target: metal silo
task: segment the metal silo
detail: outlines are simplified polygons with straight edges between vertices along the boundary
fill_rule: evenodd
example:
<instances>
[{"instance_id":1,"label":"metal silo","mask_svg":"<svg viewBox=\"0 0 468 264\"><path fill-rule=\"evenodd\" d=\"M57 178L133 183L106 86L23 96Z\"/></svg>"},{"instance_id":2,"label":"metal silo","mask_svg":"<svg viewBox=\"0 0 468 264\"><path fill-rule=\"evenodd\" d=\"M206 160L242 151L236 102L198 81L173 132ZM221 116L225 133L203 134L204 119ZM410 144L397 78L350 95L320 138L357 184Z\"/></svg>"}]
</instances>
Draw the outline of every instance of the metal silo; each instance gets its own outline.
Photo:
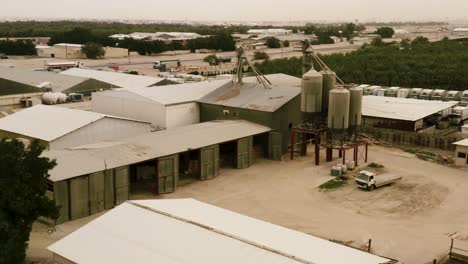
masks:
<instances>
[{"instance_id":1,"label":"metal silo","mask_svg":"<svg viewBox=\"0 0 468 264\"><path fill-rule=\"evenodd\" d=\"M330 71L320 71L320 75L321 73L323 77L323 94L322 107L322 111L325 112L328 110L329 96L330 91L335 88L336 82L336 75L334 72Z\"/></svg>"},{"instance_id":2,"label":"metal silo","mask_svg":"<svg viewBox=\"0 0 468 264\"><path fill-rule=\"evenodd\" d=\"M322 111L322 101L323 81L323 77L320 73L313 69L302 76L302 81L301 104L301 111L307 113L316 113Z\"/></svg>"},{"instance_id":3,"label":"metal silo","mask_svg":"<svg viewBox=\"0 0 468 264\"><path fill-rule=\"evenodd\" d=\"M342 88L338 88L330 91L329 99L328 120L328 127L334 129L347 129L349 125L350 97L350 91Z\"/></svg>"},{"instance_id":4,"label":"metal silo","mask_svg":"<svg viewBox=\"0 0 468 264\"><path fill-rule=\"evenodd\" d=\"M350 96L349 117L349 125L352 126L360 126L361 124L362 105L363 89L359 87L354 87L350 89L349 88Z\"/></svg>"}]
</instances>

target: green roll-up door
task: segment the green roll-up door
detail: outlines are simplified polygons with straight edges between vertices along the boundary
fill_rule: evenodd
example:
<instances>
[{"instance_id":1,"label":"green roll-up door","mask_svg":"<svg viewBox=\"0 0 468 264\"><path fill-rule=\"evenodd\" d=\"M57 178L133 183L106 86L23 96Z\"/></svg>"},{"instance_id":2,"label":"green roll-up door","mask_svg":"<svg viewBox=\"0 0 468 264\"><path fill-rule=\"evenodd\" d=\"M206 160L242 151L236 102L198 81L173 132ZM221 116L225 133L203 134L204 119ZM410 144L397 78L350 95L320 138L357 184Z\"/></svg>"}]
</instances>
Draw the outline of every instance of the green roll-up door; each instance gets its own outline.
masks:
<instances>
[{"instance_id":1,"label":"green roll-up door","mask_svg":"<svg viewBox=\"0 0 468 264\"><path fill-rule=\"evenodd\" d=\"M246 137L248 138L239 139L237 142L237 168L240 169L246 168L250 167L253 163L253 157L252 153L253 143L253 137Z\"/></svg>"},{"instance_id":2,"label":"green roll-up door","mask_svg":"<svg viewBox=\"0 0 468 264\"><path fill-rule=\"evenodd\" d=\"M89 186L90 206L90 213L93 214L103 211L105 208L105 184L104 171L95 173L89 175Z\"/></svg>"},{"instance_id":3,"label":"green roll-up door","mask_svg":"<svg viewBox=\"0 0 468 264\"><path fill-rule=\"evenodd\" d=\"M71 220L72 220L87 216L89 215L89 180L88 176L84 176L76 178L70 180L70 190Z\"/></svg>"},{"instance_id":4,"label":"green roll-up door","mask_svg":"<svg viewBox=\"0 0 468 264\"><path fill-rule=\"evenodd\" d=\"M109 209L114 207L115 203L115 197L114 192L115 194L114 179L113 170L106 170L104 173L104 188L105 204L104 202L105 209Z\"/></svg>"},{"instance_id":5,"label":"green roll-up door","mask_svg":"<svg viewBox=\"0 0 468 264\"><path fill-rule=\"evenodd\" d=\"M158 189L157 187L158 194L171 193L175 191L175 187L178 181L178 168L179 166L178 155L173 155L167 157L159 158L158 161Z\"/></svg>"},{"instance_id":6,"label":"green roll-up door","mask_svg":"<svg viewBox=\"0 0 468 264\"><path fill-rule=\"evenodd\" d=\"M277 132L270 132L269 135L269 158L273 160L281 160L282 152L282 146L281 142L282 137L281 133Z\"/></svg>"},{"instance_id":7,"label":"green roll-up door","mask_svg":"<svg viewBox=\"0 0 468 264\"><path fill-rule=\"evenodd\" d=\"M211 179L218 176L219 174L219 145L214 145L200 149L200 179L202 180L206 180Z\"/></svg>"},{"instance_id":8,"label":"green roll-up door","mask_svg":"<svg viewBox=\"0 0 468 264\"><path fill-rule=\"evenodd\" d=\"M129 198L129 167L127 166L115 169L114 172L115 178L114 176L115 184L115 205L118 205L128 200Z\"/></svg>"},{"instance_id":9,"label":"green roll-up door","mask_svg":"<svg viewBox=\"0 0 468 264\"><path fill-rule=\"evenodd\" d=\"M68 195L69 193L67 181L60 181L54 183L54 190L53 195L55 202L56 205L59 206L59 217L55 223L60 224L64 222L69 220L69 206Z\"/></svg>"}]
</instances>

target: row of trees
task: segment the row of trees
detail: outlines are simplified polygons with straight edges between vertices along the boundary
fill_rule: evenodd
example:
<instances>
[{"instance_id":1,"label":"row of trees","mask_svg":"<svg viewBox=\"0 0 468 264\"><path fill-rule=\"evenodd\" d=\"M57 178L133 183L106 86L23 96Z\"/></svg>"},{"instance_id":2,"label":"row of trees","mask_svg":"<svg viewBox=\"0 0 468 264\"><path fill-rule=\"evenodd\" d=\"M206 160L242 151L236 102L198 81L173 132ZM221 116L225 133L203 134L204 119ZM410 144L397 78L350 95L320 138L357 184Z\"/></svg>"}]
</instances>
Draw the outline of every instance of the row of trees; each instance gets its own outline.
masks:
<instances>
[{"instance_id":1,"label":"row of trees","mask_svg":"<svg viewBox=\"0 0 468 264\"><path fill-rule=\"evenodd\" d=\"M36 55L37 53L35 48L35 44L30 40L0 40L0 53L3 53L9 55Z\"/></svg>"},{"instance_id":2,"label":"row of trees","mask_svg":"<svg viewBox=\"0 0 468 264\"><path fill-rule=\"evenodd\" d=\"M459 90L466 90L468 85L468 41L452 41L447 39L434 43L429 43L425 38L418 38L410 42L404 39L403 43L386 44L375 46L369 45L357 51L346 54L336 54L320 56L325 63L341 77L346 83L367 84L390 86L436 88ZM257 65L260 71L265 74L274 73L283 73L301 77L301 58L289 58L287 59L278 59L265 61ZM315 68L320 69L316 64Z\"/></svg>"}]
</instances>

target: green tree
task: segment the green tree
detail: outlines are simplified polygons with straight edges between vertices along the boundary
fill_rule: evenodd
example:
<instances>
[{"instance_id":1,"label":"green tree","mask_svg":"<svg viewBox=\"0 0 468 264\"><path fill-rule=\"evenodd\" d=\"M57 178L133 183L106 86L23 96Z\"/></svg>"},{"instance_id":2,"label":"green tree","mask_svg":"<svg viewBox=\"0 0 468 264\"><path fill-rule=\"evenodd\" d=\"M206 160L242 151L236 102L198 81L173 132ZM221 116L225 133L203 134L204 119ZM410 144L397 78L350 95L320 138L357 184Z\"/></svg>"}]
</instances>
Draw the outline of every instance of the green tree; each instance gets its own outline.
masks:
<instances>
[{"instance_id":1,"label":"green tree","mask_svg":"<svg viewBox=\"0 0 468 264\"><path fill-rule=\"evenodd\" d=\"M4 53L8 55L37 55L35 44L30 40L15 40L17 41L9 40L1 40L0 43L0 53Z\"/></svg>"},{"instance_id":2,"label":"green tree","mask_svg":"<svg viewBox=\"0 0 468 264\"><path fill-rule=\"evenodd\" d=\"M267 38L266 39L266 44L268 48L280 48L281 46L280 40L278 38L274 37L269 37Z\"/></svg>"},{"instance_id":3,"label":"green tree","mask_svg":"<svg viewBox=\"0 0 468 264\"><path fill-rule=\"evenodd\" d=\"M214 54L213 54L206 56L203 60L204 62L208 62L211 65L217 65L219 64L219 60L217 56Z\"/></svg>"},{"instance_id":4,"label":"green tree","mask_svg":"<svg viewBox=\"0 0 468 264\"><path fill-rule=\"evenodd\" d=\"M392 38L395 32L392 27L381 27L380 29L379 27L375 33L379 35L383 38Z\"/></svg>"},{"instance_id":5,"label":"green tree","mask_svg":"<svg viewBox=\"0 0 468 264\"><path fill-rule=\"evenodd\" d=\"M430 43L428 38L420 36L419 36L412 40L411 45L421 45L428 44Z\"/></svg>"},{"instance_id":6,"label":"green tree","mask_svg":"<svg viewBox=\"0 0 468 264\"><path fill-rule=\"evenodd\" d=\"M259 51L255 51L257 52L254 52L254 60L268 60L270 58L268 54L264 52Z\"/></svg>"},{"instance_id":7,"label":"green tree","mask_svg":"<svg viewBox=\"0 0 468 264\"><path fill-rule=\"evenodd\" d=\"M371 44L372 46L376 47L383 46L384 44L383 39L380 37L376 37L372 39Z\"/></svg>"},{"instance_id":8,"label":"green tree","mask_svg":"<svg viewBox=\"0 0 468 264\"><path fill-rule=\"evenodd\" d=\"M0 263L24 263L30 233L32 229L32 225L39 216L48 217L53 219L57 219L59 215L58 209L53 201L46 196L48 177L48 171L54 167L56 163L44 157L40 157L44 149L39 145L38 141L34 141L27 147L21 142L17 140L10 140L2 139L0 142Z\"/></svg>"},{"instance_id":9,"label":"green tree","mask_svg":"<svg viewBox=\"0 0 468 264\"><path fill-rule=\"evenodd\" d=\"M104 57L105 53L105 51L101 44L93 43L87 43L83 46L82 47L82 51L86 56L87 58L92 59L96 59Z\"/></svg>"},{"instance_id":10,"label":"green tree","mask_svg":"<svg viewBox=\"0 0 468 264\"><path fill-rule=\"evenodd\" d=\"M286 39L283 43L283 47L290 47L290 42L287 40Z\"/></svg>"}]
</instances>

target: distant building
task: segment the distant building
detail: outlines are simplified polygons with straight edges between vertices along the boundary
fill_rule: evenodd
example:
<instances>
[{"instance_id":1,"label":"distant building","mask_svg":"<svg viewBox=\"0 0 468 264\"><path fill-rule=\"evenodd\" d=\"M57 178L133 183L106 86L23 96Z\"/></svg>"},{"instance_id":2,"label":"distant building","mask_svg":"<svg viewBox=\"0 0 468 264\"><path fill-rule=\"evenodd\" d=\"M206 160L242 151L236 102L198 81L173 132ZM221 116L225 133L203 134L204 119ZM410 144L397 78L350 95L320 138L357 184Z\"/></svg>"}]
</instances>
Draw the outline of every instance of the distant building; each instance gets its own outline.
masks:
<instances>
[{"instance_id":1,"label":"distant building","mask_svg":"<svg viewBox=\"0 0 468 264\"><path fill-rule=\"evenodd\" d=\"M455 146L455 164L458 166L464 167L468 168L468 139L466 139L453 143Z\"/></svg>"},{"instance_id":2,"label":"distant building","mask_svg":"<svg viewBox=\"0 0 468 264\"><path fill-rule=\"evenodd\" d=\"M152 128L148 122L139 121L91 112L54 106L36 105L0 119L0 138L22 138L32 140L36 139L40 141L42 145L51 150L63 149L79 145L83 145L108 140L114 140L145 133L150 132Z\"/></svg>"},{"instance_id":3,"label":"distant building","mask_svg":"<svg viewBox=\"0 0 468 264\"><path fill-rule=\"evenodd\" d=\"M463 36L467 36L468 34L468 28L456 28L452 30L452 34L454 35Z\"/></svg>"},{"instance_id":4,"label":"distant building","mask_svg":"<svg viewBox=\"0 0 468 264\"><path fill-rule=\"evenodd\" d=\"M275 28L270 28L268 29L251 29L247 31L247 34L254 35L270 35L277 36L284 35L288 35L292 34L292 30L287 29Z\"/></svg>"},{"instance_id":5,"label":"distant building","mask_svg":"<svg viewBox=\"0 0 468 264\"><path fill-rule=\"evenodd\" d=\"M136 32L129 34L115 34L108 37L112 38L122 40L122 39L129 38L137 40L144 40L153 41L158 40L166 42L178 41L183 42L190 40L199 38L206 37L196 33L188 32L157 32L153 33L147 32Z\"/></svg>"},{"instance_id":6,"label":"distant building","mask_svg":"<svg viewBox=\"0 0 468 264\"><path fill-rule=\"evenodd\" d=\"M37 55L40 57L50 58L73 59L86 59L86 55L82 51L83 44L76 44L60 43L53 46L48 46L40 45L36 46ZM128 49L113 47L104 47L105 54L104 57L107 58L115 58L128 57Z\"/></svg>"}]
</instances>

